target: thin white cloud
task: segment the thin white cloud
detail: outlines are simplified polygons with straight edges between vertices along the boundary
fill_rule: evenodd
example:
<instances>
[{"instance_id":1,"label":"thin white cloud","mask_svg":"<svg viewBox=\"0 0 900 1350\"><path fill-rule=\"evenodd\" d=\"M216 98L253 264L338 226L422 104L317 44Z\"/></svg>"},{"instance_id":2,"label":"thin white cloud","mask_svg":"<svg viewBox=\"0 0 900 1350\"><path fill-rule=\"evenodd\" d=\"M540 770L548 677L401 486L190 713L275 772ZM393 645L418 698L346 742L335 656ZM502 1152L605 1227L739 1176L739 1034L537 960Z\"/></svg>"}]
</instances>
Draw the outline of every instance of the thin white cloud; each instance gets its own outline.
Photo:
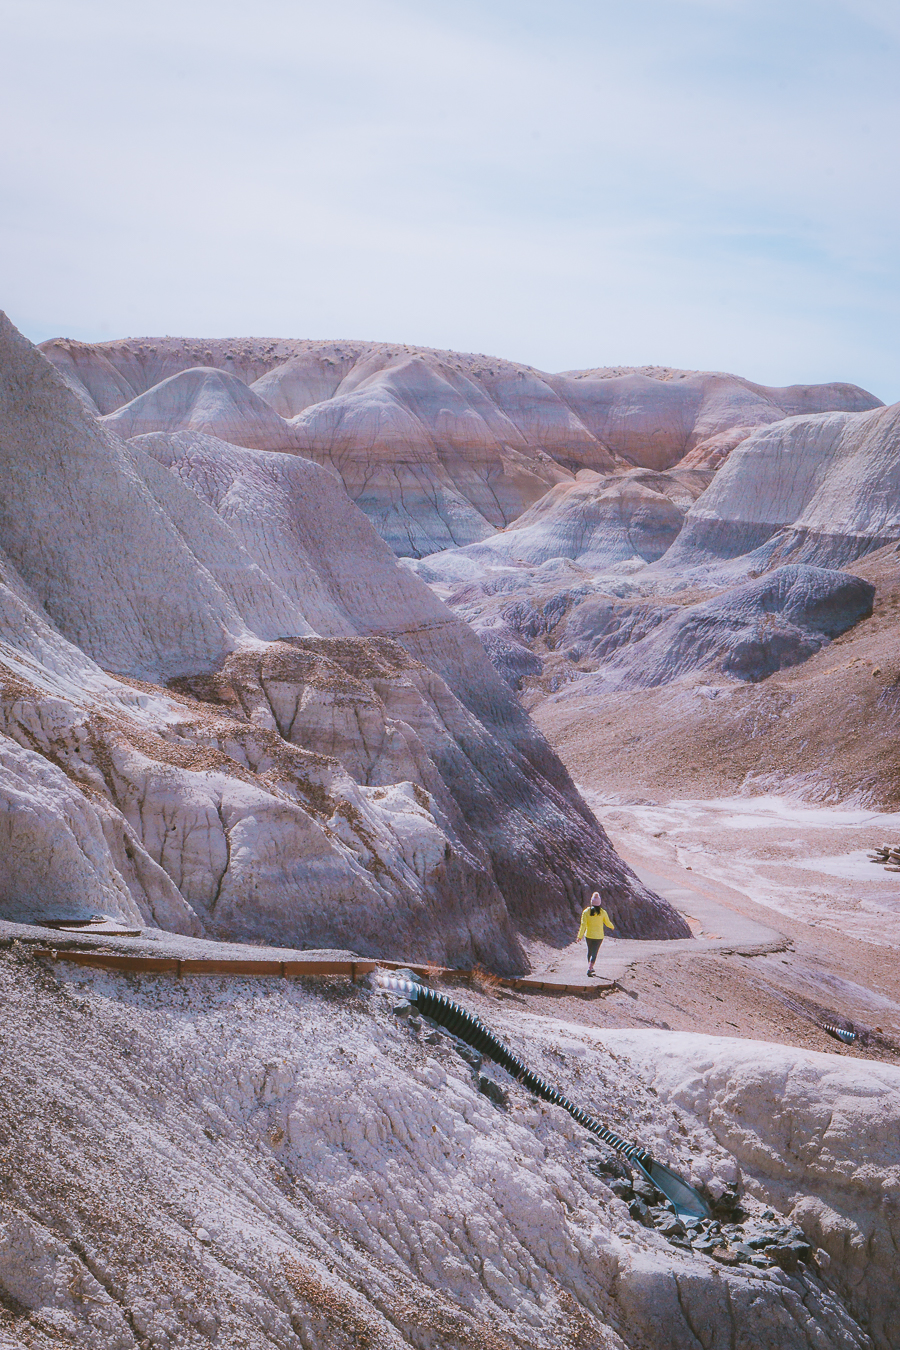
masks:
<instances>
[{"instance_id":1,"label":"thin white cloud","mask_svg":"<svg viewBox=\"0 0 900 1350\"><path fill-rule=\"evenodd\" d=\"M848 378L900 398L895 310L900 291L897 255L898 46L886 10L875 4L635 0L628 6L599 3L347 3L337 8L291 0L124 3L111 0L32 0L6 6L7 57L0 97L7 133L0 147L2 275L6 308L34 336L162 331L382 337L491 350L554 367L634 360L733 368L769 380Z\"/></svg>"}]
</instances>

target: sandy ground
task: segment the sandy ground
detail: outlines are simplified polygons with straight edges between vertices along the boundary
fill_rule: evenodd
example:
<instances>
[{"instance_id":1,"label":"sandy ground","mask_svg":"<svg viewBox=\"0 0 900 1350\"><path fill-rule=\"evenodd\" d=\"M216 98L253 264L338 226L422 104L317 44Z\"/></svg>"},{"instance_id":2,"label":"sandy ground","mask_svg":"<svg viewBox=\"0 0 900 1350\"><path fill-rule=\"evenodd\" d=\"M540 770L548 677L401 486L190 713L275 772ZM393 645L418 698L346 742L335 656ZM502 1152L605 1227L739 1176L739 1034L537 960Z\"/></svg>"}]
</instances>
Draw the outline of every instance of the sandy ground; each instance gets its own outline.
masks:
<instances>
[{"instance_id":1,"label":"sandy ground","mask_svg":"<svg viewBox=\"0 0 900 1350\"><path fill-rule=\"evenodd\" d=\"M875 946L900 947L900 876L868 861L869 851L879 843L900 841L900 816L863 808L822 806L779 796L745 796L707 800L675 800L657 803L620 801L586 789L584 793L624 853L687 869L715 884L722 883L768 910L771 923L788 917Z\"/></svg>"},{"instance_id":2,"label":"sandy ground","mask_svg":"<svg viewBox=\"0 0 900 1350\"><path fill-rule=\"evenodd\" d=\"M868 861L868 850L885 842L900 843L900 794L896 731L900 692L896 637L900 603L900 556L892 545L855 564L852 570L876 583L875 613L801 665L749 686L706 676L639 693L580 697L577 683L550 697L535 689L523 699L622 854L647 882L695 920L691 929L703 939L689 955L681 942L638 958L610 938L603 947L603 961L627 957L623 987L569 1015L605 1018L609 1026L659 1026L744 1036L873 1058L900 1059L900 877ZM830 1015L872 1032L849 1050L816 1026ZM737 917L775 931L784 950L750 952ZM566 955L543 953L546 963L583 972L583 953L574 949ZM696 896L721 908L719 921L698 911ZM709 941L711 931L734 943L731 953Z\"/></svg>"}]
</instances>

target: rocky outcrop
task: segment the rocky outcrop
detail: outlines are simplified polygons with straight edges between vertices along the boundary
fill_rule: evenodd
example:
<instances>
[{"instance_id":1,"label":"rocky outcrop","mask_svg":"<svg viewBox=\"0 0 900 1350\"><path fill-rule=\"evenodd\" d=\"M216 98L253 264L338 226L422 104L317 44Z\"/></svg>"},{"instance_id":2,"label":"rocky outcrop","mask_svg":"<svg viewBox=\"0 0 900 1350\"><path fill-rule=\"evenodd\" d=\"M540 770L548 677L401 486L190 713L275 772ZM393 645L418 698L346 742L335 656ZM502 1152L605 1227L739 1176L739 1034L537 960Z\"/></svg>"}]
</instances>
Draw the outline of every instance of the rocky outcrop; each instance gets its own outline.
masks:
<instances>
[{"instance_id":1,"label":"rocky outcrop","mask_svg":"<svg viewBox=\"0 0 900 1350\"><path fill-rule=\"evenodd\" d=\"M517 933L565 940L586 892L602 878L618 890L622 931L682 934L682 920L641 886L615 854L559 762L495 672L475 636L396 560L329 471L301 458L231 446L203 433L145 434L125 444L85 412L48 363L5 322L0 337L0 449L7 488L0 523L4 572L0 606L0 726L8 840L0 902L5 917L66 917L102 910L133 922L231 937L313 943L513 970L526 965Z\"/></svg>"},{"instance_id":2,"label":"rocky outcrop","mask_svg":"<svg viewBox=\"0 0 900 1350\"><path fill-rule=\"evenodd\" d=\"M731 449L756 428L802 413L873 408L879 401L855 386L839 384L770 389L730 375L656 368L587 370L552 375L496 358L385 344L238 339L217 341L150 338L92 345L57 339L42 347L84 404L126 438L152 431L200 430L242 446L299 453L336 468L348 492L398 554L415 557L480 541L514 521L557 483L569 483L581 468L603 473L634 465L662 472L685 459L689 468L716 469Z\"/></svg>"},{"instance_id":3,"label":"rocky outcrop","mask_svg":"<svg viewBox=\"0 0 900 1350\"><path fill-rule=\"evenodd\" d=\"M798 1219L811 1246L821 1252L820 1268L852 1314L863 1319L875 1345L889 1347L896 1337L897 1287L893 1274L897 1236L897 1197L900 1193L900 1167L885 1124L897 1108L898 1068L867 1060L864 1073L830 1055L756 1042L640 1031L613 1032L610 1041L658 1091L662 1100L709 1124L719 1144L735 1156L754 1198Z\"/></svg>"}]
</instances>

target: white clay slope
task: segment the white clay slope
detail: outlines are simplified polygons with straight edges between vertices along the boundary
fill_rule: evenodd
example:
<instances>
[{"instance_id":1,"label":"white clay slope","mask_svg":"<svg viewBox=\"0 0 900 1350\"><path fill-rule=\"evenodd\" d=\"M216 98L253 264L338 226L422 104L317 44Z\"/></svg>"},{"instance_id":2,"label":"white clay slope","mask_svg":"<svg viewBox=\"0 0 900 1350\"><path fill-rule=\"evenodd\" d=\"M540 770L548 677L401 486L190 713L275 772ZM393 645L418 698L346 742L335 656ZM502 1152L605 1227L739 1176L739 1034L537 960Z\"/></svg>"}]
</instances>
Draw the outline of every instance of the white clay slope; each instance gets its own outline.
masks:
<instances>
[{"instance_id":1,"label":"white clay slope","mask_svg":"<svg viewBox=\"0 0 900 1350\"><path fill-rule=\"evenodd\" d=\"M840 1289L850 1310L863 1321L875 1345L889 1347L895 1342L898 1306L895 1270L900 1172L893 1125L900 1102L900 1068L872 1061L843 1061L836 1056L754 1041L636 1030L600 1033L605 1044L624 1058L665 1102L708 1124L719 1145L734 1155L751 1195L800 1221L809 1240L827 1254L828 1283Z\"/></svg>"},{"instance_id":2,"label":"white clay slope","mask_svg":"<svg viewBox=\"0 0 900 1350\"><path fill-rule=\"evenodd\" d=\"M633 1220L598 1169L598 1148L571 1118L485 1065L509 1099L501 1110L478 1091L477 1077L442 1036L429 1045L414 1037L381 996L346 988L318 992L297 982L136 977L55 968L38 972L28 958L5 955L0 963L5 1020L0 1089L12 1112L1 1147L11 1163L0 1186L0 1279L10 1309L3 1324L35 1350L73 1343L94 1350L135 1350L140 1345L243 1345L256 1350L475 1350L552 1350L572 1342L605 1350L758 1350L890 1350L894 1344L897 1165L893 1144L900 1118L900 1076L895 1068L875 1063L864 1085L833 1057L768 1045L648 1032L603 1032L521 1015L496 1026L531 1064L629 1137L635 1134L679 1170L719 1187L741 1178L749 1208L800 1221L818 1250L814 1264L795 1271L724 1268L705 1255L679 1249Z\"/></svg>"},{"instance_id":3,"label":"white clay slope","mask_svg":"<svg viewBox=\"0 0 900 1350\"><path fill-rule=\"evenodd\" d=\"M104 419L104 423L123 439L153 431L191 430L205 432L239 445L251 445L261 449L280 450L297 449L301 443L290 427L260 398L235 375L213 369L197 368L174 375Z\"/></svg>"},{"instance_id":4,"label":"white clay slope","mask_svg":"<svg viewBox=\"0 0 900 1350\"><path fill-rule=\"evenodd\" d=\"M642 468L606 475L580 469L575 482L558 484L518 518L513 525L478 543L459 549L449 549L410 563L412 570L429 582L448 584L458 580L475 579L491 570L524 564L535 568L561 558L572 562L585 571L637 568L662 557L680 534L687 511L712 478L711 471L676 469L662 474Z\"/></svg>"},{"instance_id":5,"label":"white clay slope","mask_svg":"<svg viewBox=\"0 0 900 1350\"><path fill-rule=\"evenodd\" d=\"M687 567L759 552L760 566L788 560L838 567L900 537L900 403L863 413L830 413L790 420L754 434L737 449L687 517L684 531L663 564L667 567Z\"/></svg>"},{"instance_id":6,"label":"white clay slope","mask_svg":"<svg viewBox=\"0 0 900 1350\"><path fill-rule=\"evenodd\" d=\"M53 370L3 316L0 320L0 424L0 463L5 487L0 502L0 548L59 630L104 666L154 680L217 661L244 637L275 637L286 631L311 631L301 615L230 537L213 513L139 452L136 456L85 414Z\"/></svg>"}]
</instances>

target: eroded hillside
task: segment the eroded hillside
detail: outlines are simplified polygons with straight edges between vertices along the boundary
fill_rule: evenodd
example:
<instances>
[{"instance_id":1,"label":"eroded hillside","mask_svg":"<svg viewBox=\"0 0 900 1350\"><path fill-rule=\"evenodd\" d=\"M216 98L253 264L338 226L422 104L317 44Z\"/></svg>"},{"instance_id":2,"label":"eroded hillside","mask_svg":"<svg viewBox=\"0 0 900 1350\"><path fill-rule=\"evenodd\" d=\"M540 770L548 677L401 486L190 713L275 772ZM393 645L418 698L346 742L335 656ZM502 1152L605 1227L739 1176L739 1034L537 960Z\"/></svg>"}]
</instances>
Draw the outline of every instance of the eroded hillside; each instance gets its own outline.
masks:
<instances>
[{"instance_id":1,"label":"eroded hillside","mask_svg":"<svg viewBox=\"0 0 900 1350\"><path fill-rule=\"evenodd\" d=\"M416 556L483 540L515 520L557 483L571 483L577 471L666 470L682 462L689 471L715 469L752 430L799 414L877 408L879 399L848 383L771 389L733 375L656 367L596 369L550 374L494 357L391 344L248 339L135 338L93 345L56 338L41 347L87 408L124 439L155 432L199 431L241 446L299 454L335 468L349 494L399 556Z\"/></svg>"},{"instance_id":2,"label":"eroded hillside","mask_svg":"<svg viewBox=\"0 0 900 1350\"><path fill-rule=\"evenodd\" d=\"M316 988L282 980L126 976L49 967L16 946L0 953L3 1019L0 1215L0 1339L35 1350L75 1346L106 1350L217 1344L286 1350L476 1350L549 1350L563 1344L633 1350L694 1350L698 1337L739 1350L889 1350L895 1317L896 1135L900 1098L897 1068L872 1064L865 1088L829 1055L695 1037L642 1032L599 1032L583 1024L525 1016L493 998L464 994L545 1075L720 1196L737 1180L753 1222L790 1230L799 1217L816 1256L725 1265L642 1224L615 1193L615 1166L560 1108L541 1103L486 1064L497 1086L489 1097L450 1039L392 1015L392 999L347 985Z\"/></svg>"},{"instance_id":3,"label":"eroded hillside","mask_svg":"<svg viewBox=\"0 0 900 1350\"><path fill-rule=\"evenodd\" d=\"M898 799L895 713L900 461L900 405L871 411L793 417L756 431L740 444L710 482L691 485L682 468L665 474L581 475L574 486L553 489L513 527L483 542L409 563L478 632L496 667L520 694L579 781L605 792L710 795L752 784L891 807Z\"/></svg>"},{"instance_id":4,"label":"eroded hillside","mask_svg":"<svg viewBox=\"0 0 900 1350\"><path fill-rule=\"evenodd\" d=\"M330 471L298 456L244 449L192 433L145 437L127 445L87 412L48 361L4 321L0 337L0 442L5 491L0 511L2 708L2 917L29 920L104 912L145 925L248 939L351 946L363 951L522 971L527 965L520 934L564 940L592 886L605 876L617 886L622 927L681 937L685 923L626 869L551 750L488 660L474 634L397 561Z\"/></svg>"}]
</instances>

